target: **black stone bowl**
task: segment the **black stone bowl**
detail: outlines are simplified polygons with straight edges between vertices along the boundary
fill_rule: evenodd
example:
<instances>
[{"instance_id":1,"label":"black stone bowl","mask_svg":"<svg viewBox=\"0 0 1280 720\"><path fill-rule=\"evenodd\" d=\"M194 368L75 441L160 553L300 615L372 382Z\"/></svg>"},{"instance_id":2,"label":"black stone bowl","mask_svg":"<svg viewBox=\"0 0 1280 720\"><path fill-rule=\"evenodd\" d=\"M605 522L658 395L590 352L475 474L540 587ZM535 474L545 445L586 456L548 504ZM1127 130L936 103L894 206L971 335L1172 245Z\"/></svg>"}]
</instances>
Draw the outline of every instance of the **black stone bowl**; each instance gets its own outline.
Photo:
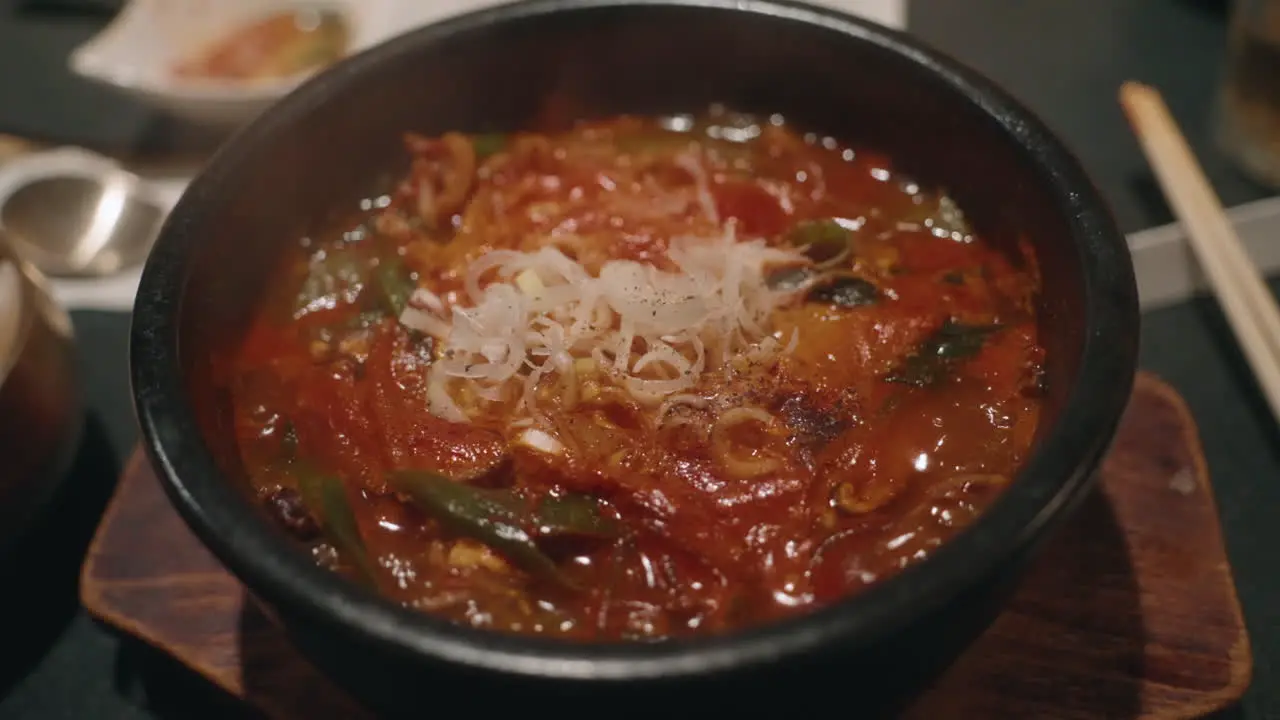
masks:
<instances>
[{"instance_id":1,"label":"black stone bowl","mask_svg":"<svg viewBox=\"0 0 1280 720\"><path fill-rule=\"evenodd\" d=\"M544 710L561 715L680 710L694 704L715 710L826 707L873 715L889 711L938 674L994 617L1026 560L1083 495L1126 405L1135 369L1139 319L1131 257L1104 203L1070 152L1029 112L988 80L907 36L830 11L777 0L534 0L478 12L416 30L346 60L312 79L239 133L220 151L173 211L145 268L132 320L132 379L147 449L177 509L206 544L282 622L302 651L339 683L385 714L424 716L449 701L460 711ZM950 191L986 238L1007 247L1022 237L1034 246L1043 276L1041 333L1048 352L1046 409L1033 453L1014 483L980 520L928 559L855 597L801 618L720 637L648 644L568 644L476 631L395 606L314 566L249 500L227 410L210 359L238 340L279 256L406 166L400 140L402 132L501 131L619 113L653 114L703 110L713 102L756 113L781 113L800 126L886 152L907 174Z\"/></svg>"}]
</instances>

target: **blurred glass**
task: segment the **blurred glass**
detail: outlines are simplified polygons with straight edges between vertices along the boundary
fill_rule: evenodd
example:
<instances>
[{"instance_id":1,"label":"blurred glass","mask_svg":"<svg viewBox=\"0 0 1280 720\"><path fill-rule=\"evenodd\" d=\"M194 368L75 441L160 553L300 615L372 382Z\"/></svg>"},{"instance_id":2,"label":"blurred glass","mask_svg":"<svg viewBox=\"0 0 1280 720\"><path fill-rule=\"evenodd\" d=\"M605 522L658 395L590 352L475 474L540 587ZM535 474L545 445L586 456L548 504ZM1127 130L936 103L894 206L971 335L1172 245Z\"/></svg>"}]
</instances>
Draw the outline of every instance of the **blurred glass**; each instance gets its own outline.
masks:
<instances>
[{"instance_id":1,"label":"blurred glass","mask_svg":"<svg viewBox=\"0 0 1280 720\"><path fill-rule=\"evenodd\" d=\"M1257 180L1280 189L1280 0L1236 0L1233 4L1227 51L1226 66L1218 104L1217 132L1219 145L1241 168Z\"/></svg>"}]
</instances>

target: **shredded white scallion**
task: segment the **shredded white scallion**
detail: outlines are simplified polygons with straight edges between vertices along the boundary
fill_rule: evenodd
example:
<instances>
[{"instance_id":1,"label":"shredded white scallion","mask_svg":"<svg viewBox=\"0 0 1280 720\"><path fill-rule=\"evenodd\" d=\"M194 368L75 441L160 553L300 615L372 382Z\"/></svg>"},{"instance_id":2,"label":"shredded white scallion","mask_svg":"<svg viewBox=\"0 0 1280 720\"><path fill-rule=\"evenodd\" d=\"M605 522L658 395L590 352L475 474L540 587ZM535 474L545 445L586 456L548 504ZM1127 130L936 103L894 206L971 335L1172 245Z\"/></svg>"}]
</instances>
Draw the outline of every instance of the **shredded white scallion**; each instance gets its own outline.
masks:
<instances>
[{"instance_id":1,"label":"shredded white scallion","mask_svg":"<svg viewBox=\"0 0 1280 720\"><path fill-rule=\"evenodd\" d=\"M552 373L576 383L582 370L616 384L640 403L654 407L693 388L704 374L727 365L733 357L762 360L784 350L783 342L771 335L771 314L796 292L770 289L766 272L772 267L807 263L800 253L771 247L759 239L738 239L734 222L727 222L717 234L673 238L666 252L674 271L627 259L607 261L595 276L553 244L531 252L495 249L474 261L463 277L467 300L448 307L435 295L422 290L400 317L400 323L438 338L439 357L428 374L428 399L432 414L460 423L468 419L467 410L454 398L518 398L519 415L537 417L537 385ZM718 221L703 169L691 157L680 162L698 181L700 200L709 219ZM794 333L784 347L789 352L798 341ZM457 394L467 384L470 392Z\"/></svg>"}]
</instances>

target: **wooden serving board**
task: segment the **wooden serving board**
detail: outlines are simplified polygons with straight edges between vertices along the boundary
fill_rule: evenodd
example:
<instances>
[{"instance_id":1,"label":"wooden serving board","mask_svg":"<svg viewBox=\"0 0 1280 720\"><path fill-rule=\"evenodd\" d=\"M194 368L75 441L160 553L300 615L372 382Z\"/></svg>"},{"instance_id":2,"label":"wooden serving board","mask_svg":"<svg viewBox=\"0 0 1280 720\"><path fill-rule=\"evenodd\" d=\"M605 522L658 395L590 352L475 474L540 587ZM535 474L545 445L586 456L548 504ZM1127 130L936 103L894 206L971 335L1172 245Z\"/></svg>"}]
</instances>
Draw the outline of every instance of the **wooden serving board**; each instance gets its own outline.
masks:
<instances>
[{"instance_id":1,"label":"wooden serving board","mask_svg":"<svg viewBox=\"0 0 1280 720\"><path fill-rule=\"evenodd\" d=\"M1186 718L1206 714L1237 701L1248 683L1253 661L1220 532L1218 515L1194 422L1177 392L1153 377L1140 375L1115 445L1102 466L1100 488L1038 558L1006 611L907 715L914 720L985 718ZM140 451L131 459L84 563L81 600L93 616L168 653L230 693L280 720L363 717L363 713L294 651L282 633L249 602L241 585L201 546L173 510Z\"/></svg>"}]
</instances>

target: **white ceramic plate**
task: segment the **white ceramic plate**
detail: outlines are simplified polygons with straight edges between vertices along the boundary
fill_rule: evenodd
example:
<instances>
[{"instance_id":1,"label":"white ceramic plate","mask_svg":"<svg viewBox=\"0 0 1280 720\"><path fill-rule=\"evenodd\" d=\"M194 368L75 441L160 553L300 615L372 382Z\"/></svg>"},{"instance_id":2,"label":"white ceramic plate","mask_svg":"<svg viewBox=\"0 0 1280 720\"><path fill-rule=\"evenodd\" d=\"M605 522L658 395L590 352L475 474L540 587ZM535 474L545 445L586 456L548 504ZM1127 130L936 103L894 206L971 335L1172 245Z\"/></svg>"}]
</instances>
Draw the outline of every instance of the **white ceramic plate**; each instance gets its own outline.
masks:
<instances>
[{"instance_id":1,"label":"white ceramic plate","mask_svg":"<svg viewBox=\"0 0 1280 720\"><path fill-rule=\"evenodd\" d=\"M388 2L377 0L130 0L112 22L98 34L72 52L68 63L74 73L117 87L188 120L203 124L239 124L253 117L305 79L309 72L277 80L251 82L183 79L172 74L172 66L243 24L279 11L301 8L325 8L341 12L350 26L352 52L361 50L416 25L422 10L412 13L398 12L396 7L433 7L438 1Z\"/></svg>"},{"instance_id":2,"label":"white ceramic plate","mask_svg":"<svg viewBox=\"0 0 1280 720\"><path fill-rule=\"evenodd\" d=\"M273 12L300 7L325 7L343 13L351 27L351 51L359 51L414 28L461 13L499 4L504 0L130 0L112 22L97 35L73 51L68 62L74 73L117 87L188 121L208 125L235 125L247 121L294 88L307 74L269 82L218 82L185 80L172 76L172 65L243 23ZM814 0L818 4L839 8L895 28L905 23L905 0Z\"/></svg>"}]
</instances>

